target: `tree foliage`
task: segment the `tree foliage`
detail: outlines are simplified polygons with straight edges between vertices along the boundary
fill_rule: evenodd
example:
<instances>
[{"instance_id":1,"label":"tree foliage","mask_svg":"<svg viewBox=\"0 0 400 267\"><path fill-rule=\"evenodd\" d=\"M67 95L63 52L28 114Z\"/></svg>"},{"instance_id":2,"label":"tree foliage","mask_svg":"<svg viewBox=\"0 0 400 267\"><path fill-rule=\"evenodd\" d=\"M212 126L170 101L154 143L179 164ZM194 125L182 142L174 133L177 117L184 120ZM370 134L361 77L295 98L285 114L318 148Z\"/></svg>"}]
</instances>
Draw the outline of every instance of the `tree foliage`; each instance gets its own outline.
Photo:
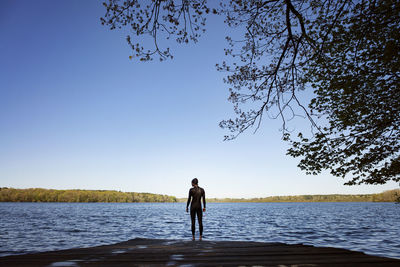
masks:
<instances>
[{"instance_id":1,"label":"tree foliage","mask_svg":"<svg viewBox=\"0 0 400 267\"><path fill-rule=\"evenodd\" d=\"M120 202L126 202L130 203L135 202L177 202L176 198L172 196L163 195L148 193L123 192L108 190L64 190L44 189L38 188L24 189L4 188L0 188L0 202Z\"/></svg>"},{"instance_id":2,"label":"tree foliage","mask_svg":"<svg viewBox=\"0 0 400 267\"><path fill-rule=\"evenodd\" d=\"M228 45L224 52L228 58L217 66L218 71L228 72L225 81L230 87L229 101L233 103L236 118L222 121L219 125L232 133L224 138L229 141L250 128L258 129L265 116L282 119L283 138L292 144L287 154L301 158L299 167L309 174L317 174L326 169L334 175L349 179L347 184L381 184L391 180L400 182L400 80L400 0L263 0L240 0L220 1L219 6L212 7L204 0L183 0L125 1L111 0L105 4L107 11L101 22L111 28L128 27L136 34L137 43L133 45L133 36L126 37L134 52L133 57L146 61L158 56L161 60L172 57L169 48L159 49L160 35L168 39L172 37L179 43L196 42L206 28L206 18L209 13L224 16L226 25L236 29L242 38L237 40L227 35ZM311 122L311 136L307 137L302 133L288 131L287 122L297 116L304 116ZM315 96L308 105L300 101L298 95L301 90L313 90ZM146 49L140 44L146 34L153 39L154 49Z\"/></svg>"},{"instance_id":3,"label":"tree foliage","mask_svg":"<svg viewBox=\"0 0 400 267\"><path fill-rule=\"evenodd\" d=\"M152 60L157 55L161 61L173 57L168 47L163 49L159 47L160 39L164 38L168 39L172 37L179 43L187 43L190 41L197 42L201 32L205 32L205 14L210 13L210 8L206 5L206 1L199 0L181 1L167 1L163 0L143 1L132 0L130 1L117 1L111 0L102 4L106 7L106 15L101 19L101 23L108 26L112 29L121 28L125 26L129 26L131 31L138 36L141 35L148 35L152 37L154 45L152 49L146 49L139 43L134 43L131 35L127 35L127 41L133 51L131 58L135 57L142 61L147 61Z\"/></svg>"}]
</instances>

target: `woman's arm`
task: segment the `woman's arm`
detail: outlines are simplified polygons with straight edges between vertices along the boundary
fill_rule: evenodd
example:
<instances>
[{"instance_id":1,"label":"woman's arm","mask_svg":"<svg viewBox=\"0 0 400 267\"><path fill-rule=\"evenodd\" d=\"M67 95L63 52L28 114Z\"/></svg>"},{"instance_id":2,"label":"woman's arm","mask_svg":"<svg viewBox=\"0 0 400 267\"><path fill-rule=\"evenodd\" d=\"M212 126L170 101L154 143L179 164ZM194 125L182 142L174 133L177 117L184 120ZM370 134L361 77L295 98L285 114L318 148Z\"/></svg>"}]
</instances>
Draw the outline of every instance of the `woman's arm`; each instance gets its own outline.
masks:
<instances>
[{"instance_id":1,"label":"woman's arm","mask_svg":"<svg viewBox=\"0 0 400 267\"><path fill-rule=\"evenodd\" d=\"M206 207L205 191L203 188L202 192L203 204L203 211L205 211Z\"/></svg>"},{"instance_id":2,"label":"woman's arm","mask_svg":"<svg viewBox=\"0 0 400 267\"><path fill-rule=\"evenodd\" d=\"M188 200L187 201L186 212L188 212L188 208L191 201L191 190L189 190Z\"/></svg>"}]
</instances>

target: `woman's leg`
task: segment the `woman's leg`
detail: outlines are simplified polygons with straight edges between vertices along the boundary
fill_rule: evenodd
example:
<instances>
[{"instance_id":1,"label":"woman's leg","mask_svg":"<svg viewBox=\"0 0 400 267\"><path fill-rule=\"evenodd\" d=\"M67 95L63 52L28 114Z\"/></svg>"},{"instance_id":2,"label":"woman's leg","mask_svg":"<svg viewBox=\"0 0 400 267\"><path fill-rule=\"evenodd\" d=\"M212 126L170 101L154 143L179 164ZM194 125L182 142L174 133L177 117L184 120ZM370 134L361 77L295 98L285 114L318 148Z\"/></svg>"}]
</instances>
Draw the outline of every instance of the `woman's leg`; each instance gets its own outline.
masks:
<instances>
[{"instance_id":1,"label":"woman's leg","mask_svg":"<svg viewBox=\"0 0 400 267\"><path fill-rule=\"evenodd\" d=\"M193 240L195 239L195 218L196 214L195 210L190 209L192 210L190 210L191 222L191 228Z\"/></svg>"},{"instance_id":2,"label":"woman's leg","mask_svg":"<svg viewBox=\"0 0 400 267\"><path fill-rule=\"evenodd\" d=\"M202 215L202 210L200 209L198 209L197 212L198 221L199 225L200 236L200 240L202 239L203 231Z\"/></svg>"}]
</instances>

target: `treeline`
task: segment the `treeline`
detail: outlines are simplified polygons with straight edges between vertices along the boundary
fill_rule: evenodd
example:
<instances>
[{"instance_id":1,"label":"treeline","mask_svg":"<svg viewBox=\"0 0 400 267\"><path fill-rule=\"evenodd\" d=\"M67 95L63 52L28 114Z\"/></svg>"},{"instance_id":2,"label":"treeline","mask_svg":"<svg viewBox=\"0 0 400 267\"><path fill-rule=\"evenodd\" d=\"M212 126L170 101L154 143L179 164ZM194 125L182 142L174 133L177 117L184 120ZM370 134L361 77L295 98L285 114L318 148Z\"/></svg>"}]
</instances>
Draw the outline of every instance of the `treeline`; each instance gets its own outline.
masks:
<instances>
[{"instance_id":1,"label":"treeline","mask_svg":"<svg viewBox=\"0 0 400 267\"><path fill-rule=\"evenodd\" d=\"M17 189L4 187L0 189L0 202L117 202L121 203L125 202L129 203L136 202L177 202L176 197L172 196L148 193L124 192L105 190L60 190L36 188L28 189Z\"/></svg>"},{"instance_id":2,"label":"treeline","mask_svg":"<svg viewBox=\"0 0 400 267\"><path fill-rule=\"evenodd\" d=\"M17 189L4 187L0 189L0 202L117 202L121 203L146 202L186 202L187 198L177 198L172 196L148 193L124 192L108 190L61 190L34 188L28 189ZM253 198L249 199L241 198L207 198L208 202L222 203L227 202L400 202L400 189L394 189L375 194L341 195L342 194L320 195L277 196L261 198Z\"/></svg>"},{"instance_id":3,"label":"treeline","mask_svg":"<svg viewBox=\"0 0 400 267\"><path fill-rule=\"evenodd\" d=\"M400 202L400 189L396 189L392 190L386 191L376 194L367 194L345 195L340 194L322 195L309 195L287 196L276 196L261 198L253 198L249 199L241 198L208 198L207 201L210 202L220 203L231 202ZM177 200L181 202L186 202L187 198L181 198Z\"/></svg>"}]
</instances>

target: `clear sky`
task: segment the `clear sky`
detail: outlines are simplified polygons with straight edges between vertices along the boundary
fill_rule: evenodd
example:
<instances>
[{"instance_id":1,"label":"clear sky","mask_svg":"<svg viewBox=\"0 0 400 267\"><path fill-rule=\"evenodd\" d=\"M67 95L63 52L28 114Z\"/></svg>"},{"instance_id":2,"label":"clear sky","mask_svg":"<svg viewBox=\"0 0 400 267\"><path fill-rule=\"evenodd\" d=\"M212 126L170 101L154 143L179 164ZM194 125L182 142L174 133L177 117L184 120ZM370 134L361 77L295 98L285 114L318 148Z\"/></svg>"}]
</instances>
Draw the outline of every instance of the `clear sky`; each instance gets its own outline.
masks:
<instances>
[{"instance_id":1,"label":"clear sky","mask_svg":"<svg viewBox=\"0 0 400 267\"><path fill-rule=\"evenodd\" d=\"M208 30L197 45L181 45L170 43L175 57L173 61L144 63L129 60L130 50L125 40L126 32L110 30L99 23L106 10L98 0L37 1L1 0L0 8L0 187L30 188L35 187L59 189L103 189L158 193L186 197L192 177L198 177L200 186L205 188L208 197L257 197L279 195L320 194L342 193L347 194L374 193L398 187L394 182L381 186L343 186L343 180L325 173L317 176L307 176L296 167L297 160L285 155L287 144L281 140L280 121L266 120L256 135L249 131L233 141L223 142L223 136L228 133L217 126L220 120L232 117L232 106L227 100L229 87L222 81L224 74L216 71L215 65L224 59L226 27L216 18L210 20ZM295 127L303 127L307 122L297 120Z\"/></svg>"}]
</instances>

